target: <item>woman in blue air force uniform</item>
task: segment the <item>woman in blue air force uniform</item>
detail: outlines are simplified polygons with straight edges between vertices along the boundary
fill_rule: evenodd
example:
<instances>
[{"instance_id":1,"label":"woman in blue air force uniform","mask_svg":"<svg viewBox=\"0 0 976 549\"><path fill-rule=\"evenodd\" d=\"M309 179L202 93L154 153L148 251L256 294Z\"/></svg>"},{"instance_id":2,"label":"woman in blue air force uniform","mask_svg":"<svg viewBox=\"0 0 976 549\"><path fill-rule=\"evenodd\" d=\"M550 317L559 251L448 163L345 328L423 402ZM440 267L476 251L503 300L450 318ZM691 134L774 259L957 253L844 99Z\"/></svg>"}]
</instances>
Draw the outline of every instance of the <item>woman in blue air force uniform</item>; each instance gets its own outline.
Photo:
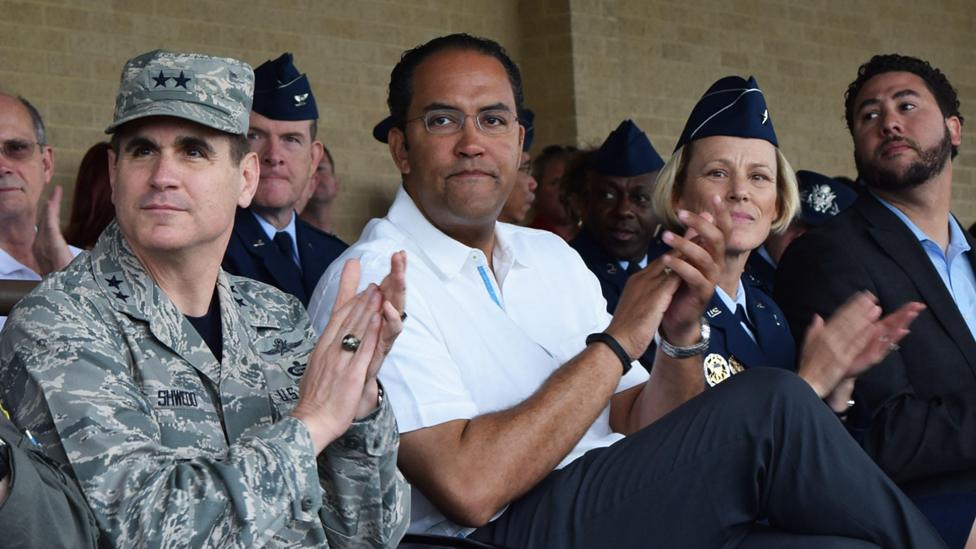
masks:
<instances>
[{"instance_id":1,"label":"woman in blue air force uniform","mask_svg":"<svg viewBox=\"0 0 976 549\"><path fill-rule=\"evenodd\" d=\"M703 211L715 195L721 196L723 209L728 209L732 224L726 239L726 261L713 297L705 312L711 334L703 364L706 383L712 387L746 368L771 367L794 369L796 360L795 344L782 312L772 299L751 278L742 276L751 251L762 245L771 231L782 231L789 225L799 206L796 176L778 147L777 140L762 92L754 79L729 76L719 80L709 89L694 108L671 157L658 176L653 203L659 216L674 231L681 226L676 210Z\"/></svg>"}]
</instances>

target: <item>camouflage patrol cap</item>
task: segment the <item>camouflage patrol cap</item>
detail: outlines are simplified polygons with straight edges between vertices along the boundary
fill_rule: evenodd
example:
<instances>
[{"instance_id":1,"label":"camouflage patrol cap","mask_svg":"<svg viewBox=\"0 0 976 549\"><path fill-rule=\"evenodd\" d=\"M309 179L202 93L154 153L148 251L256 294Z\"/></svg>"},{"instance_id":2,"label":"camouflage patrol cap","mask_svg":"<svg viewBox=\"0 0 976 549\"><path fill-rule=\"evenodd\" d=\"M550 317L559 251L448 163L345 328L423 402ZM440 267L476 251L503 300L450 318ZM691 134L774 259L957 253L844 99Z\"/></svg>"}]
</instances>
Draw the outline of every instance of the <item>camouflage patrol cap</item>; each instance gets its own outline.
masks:
<instances>
[{"instance_id":1,"label":"camouflage patrol cap","mask_svg":"<svg viewBox=\"0 0 976 549\"><path fill-rule=\"evenodd\" d=\"M229 133L243 135L247 133L254 85L254 72L248 64L238 60L193 53L179 53L162 50L155 50L130 59L123 68L113 121L106 129L105 133L113 133L123 123L150 116L170 116L189 120L205 126Z\"/></svg>"}]
</instances>

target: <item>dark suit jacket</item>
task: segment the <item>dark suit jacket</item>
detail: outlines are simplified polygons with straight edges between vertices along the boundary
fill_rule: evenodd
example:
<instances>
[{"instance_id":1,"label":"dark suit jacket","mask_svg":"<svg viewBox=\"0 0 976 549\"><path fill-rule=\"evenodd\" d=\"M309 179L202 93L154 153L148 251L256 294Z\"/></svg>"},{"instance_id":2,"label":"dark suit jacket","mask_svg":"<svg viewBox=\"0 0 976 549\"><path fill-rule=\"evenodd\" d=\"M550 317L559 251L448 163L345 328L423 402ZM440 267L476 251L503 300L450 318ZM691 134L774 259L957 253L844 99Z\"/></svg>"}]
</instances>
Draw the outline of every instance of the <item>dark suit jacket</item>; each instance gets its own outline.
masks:
<instances>
[{"instance_id":1,"label":"dark suit jacket","mask_svg":"<svg viewBox=\"0 0 976 549\"><path fill-rule=\"evenodd\" d=\"M586 265L597 278L601 286L602 293L607 302L607 311L613 315L629 275L620 265L618 261L609 255L597 242L588 230L584 227L570 244L580 255ZM652 261L667 251L669 247L659 240L653 239L648 250L648 262ZM639 360L648 370L652 366L656 347L653 342L650 347Z\"/></svg>"},{"instance_id":2,"label":"dark suit jacket","mask_svg":"<svg viewBox=\"0 0 976 549\"><path fill-rule=\"evenodd\" d=\"M273 242L269 239L249 209L238 208L233 231L222 265L228 273L248 277L269 284L294 295L307 307L312 293L319 279L326 269L348 246L338 238L322 231L296 217L296 237L301 267L300 274L290 267L291 259L283 256Z\"/></svg>"},{"instance_id":3,"label":"dark suit jacket","mask_svg":"<svg viewBox=\"0 0 976 549\"><path fill-rule=\"evenodd\" d=\"M717 293L713 295L705 311L711 330L708 350L705 356L706 366L711 361L717 361L721 364L729 364L734 370L761 367L774 367L786 369L795 369L796 351L794 341L784 315L773 299L762 291L760 287L743 277L743 286L746 297L747 314L754 327L755 342L742 327L732 311L727 308Z\"/></svg>"},{"instance_id":4,"label":"dark suit jacket","mask_svg":"<svg viewBox=\"0 0 976 549\"><path fill-rule=\"evenodd\" d=\"M911 333L900 343L900 349L858 378L854 395L857 403L848 422L850 430L882 468L911 495L976 490L976 343L954 301L914 235L901 221L872 196L864 194L854 205L820 228L805 234L790 245L776 274L776 299L785 312L795 336L801 339L814 312L825 318L857 290L868 290L875 294L886 315L909 301L921 301L928 306L910 327ZM967 253L969 262L974 262L973 252Z\"/></svg>"}]
</instances>

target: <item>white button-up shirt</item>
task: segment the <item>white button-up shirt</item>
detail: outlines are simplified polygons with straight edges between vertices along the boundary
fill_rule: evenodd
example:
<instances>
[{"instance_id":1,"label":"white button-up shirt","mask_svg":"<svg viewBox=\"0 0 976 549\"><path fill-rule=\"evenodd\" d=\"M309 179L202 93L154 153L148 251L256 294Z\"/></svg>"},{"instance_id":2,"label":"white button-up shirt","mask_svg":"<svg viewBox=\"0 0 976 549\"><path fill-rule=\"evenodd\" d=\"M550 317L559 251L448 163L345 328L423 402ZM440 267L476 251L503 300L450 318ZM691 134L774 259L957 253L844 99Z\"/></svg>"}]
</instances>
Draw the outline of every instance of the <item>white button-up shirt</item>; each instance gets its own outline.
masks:
<instances>
[{"instance_id":1,"label":"white button-up shirt","mask_svg":"<svg viewBox=\"0 0 976 549\"><path fill-rule=\"evenodd\" d=\"M312 296L309 311L315 329L321 333L327 322L338 288L339 276L346 258L359 258L362 265L361 289L371 282L378 283L389 271L390 256L401 249L408 254L406 310L409 316L379 375L403 433L458 419L467 419L516 406L534 393L555 370L584 350L586 335L604 330L611 320L598 282L574 250L552 233L497 222L491 270L482 251L471 248L444 234L427 220L401 186L386 218L371 220L360 237L325 273ZM563 467L590 449L607 446L624 437L610 429L608 405L558 467ZM455 533L464 530L448 522L417 490L413 491L412 531ZM618 393L646 381L648 375L642 367L633 367L617 386Z\"/></svg>"},{"instance_id":2,"label":"white button-up shirt","mask_svg":"<svg viewBox=\"0 0 976 549\"><path fill-rule=\"evenodd\" d=\"M14 258L0 247L0 279L5 280L16 280L41 281L41 276ZM77 256L82 250L73 246L67 246L73 257ZM7 316L0 316L0 329L3 329Z\"/></svg>"}]
</instances>

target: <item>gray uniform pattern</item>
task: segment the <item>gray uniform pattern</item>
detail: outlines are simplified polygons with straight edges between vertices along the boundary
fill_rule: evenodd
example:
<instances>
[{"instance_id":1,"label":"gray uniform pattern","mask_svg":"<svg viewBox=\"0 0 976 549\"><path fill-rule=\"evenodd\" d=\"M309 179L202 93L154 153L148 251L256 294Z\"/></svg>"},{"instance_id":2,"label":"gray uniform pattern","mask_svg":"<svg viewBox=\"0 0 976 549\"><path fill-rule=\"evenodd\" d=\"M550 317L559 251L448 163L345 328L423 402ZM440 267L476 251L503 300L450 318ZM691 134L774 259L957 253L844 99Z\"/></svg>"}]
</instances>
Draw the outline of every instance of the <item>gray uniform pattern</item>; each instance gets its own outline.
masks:
<instances>
[{"instance_id":1,"label":"gray uniform pattern","mask_svg":"<svg viewBox=\"0 0 976 549\"><path fill-rule=\"evenodd\" d=\"M90 254L82 254L64 271L51 275L11 313L0 342L0 388L18 426L30 428L50 456L69 462L108 542L121 547L379 547L395 545L409 524L409 488L396 467L398 434L389 403L356 423L316 459L307 428L289 414L298 398L298 383L316 338L299 301L265 284L220 273L218 287L223 336L223 361L219 364L203 340L142 267L113 222Z\"/></svg>"},{"instance_id":2,"label":"gray uniform pattern","mask_svg":"<svg viewBox=\"0 0 976 549\"><path fill-rule=\"evenodd\" d=\"M171 116L185 119L228 133L242 135L247 132L254 85L253 69L246 63L232 58L223 58L200 54L171 52L163 50L155 50L130 59L123 69L112 123L105 129L106 133L111 133L126 122L149 116Z\"/></svg>"}]
</instances>

